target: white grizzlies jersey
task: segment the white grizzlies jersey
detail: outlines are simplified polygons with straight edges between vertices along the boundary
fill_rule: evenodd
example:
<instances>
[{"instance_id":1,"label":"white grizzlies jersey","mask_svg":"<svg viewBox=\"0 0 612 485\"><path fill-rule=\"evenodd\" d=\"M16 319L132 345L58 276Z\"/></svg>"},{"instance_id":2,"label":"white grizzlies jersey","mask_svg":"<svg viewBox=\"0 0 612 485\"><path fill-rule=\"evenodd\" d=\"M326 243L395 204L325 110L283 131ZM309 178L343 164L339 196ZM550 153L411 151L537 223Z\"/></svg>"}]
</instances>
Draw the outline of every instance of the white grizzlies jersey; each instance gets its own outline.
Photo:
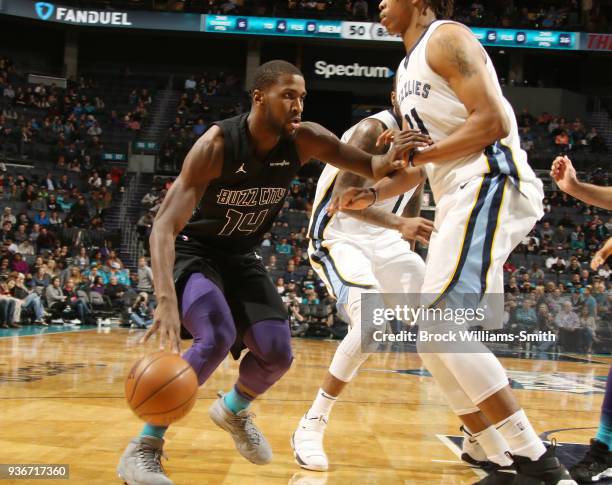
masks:
<instances>
[{"instance_id":1,"label":"white grizzlies jersey","mask_svg":"<svg viewBox=\"0 0 612 485\"><path fill-rule=\"evenodd\" d=\"M339 213L330 217L327 212L335 182L339 169L327 163L318 181L313 209L308 232L310 238L314 240L345 238L370 238L393 234L398 235L397 231L366 223L343 213ZM417 188L399 196L378 202L373 207L392 213L401 215L406 205ZM398 120L391 110L386 110L375 114L359 122L344 133L341 139L344 142L348 142L358 125L366 119L376 119L382 122L386 128L399 129Z\"/></svg>"},{"instance_id":2,"label":"white grizzlies jersey","mask_svg":"<svg viewBox=\"0 0 612 485\"><path fill-rule=\"evenodd\" d=\"M434 21L428 28L400 64L398 70L397 95L402 115L409 128L419 129L423 132L428 133L435 143L446 138L458 129L468 119L468 111L445 80L431 69L426 59L426 47L430 37L438 27L446 23L456 23L449 21ZM489 173L500 173L509 175L519 188L521 181L532 181L537 177L527 162L527 154L521 149L516 119L511 105L503 96L493 64L483 47L488 72L503 100L503 104L511 126L509 136L488 147L484 151L458 159L436 164L426 164L426 170L436 203L443 195L453 192L458 185L474 177Z\"/></svg>"}]
</instances>

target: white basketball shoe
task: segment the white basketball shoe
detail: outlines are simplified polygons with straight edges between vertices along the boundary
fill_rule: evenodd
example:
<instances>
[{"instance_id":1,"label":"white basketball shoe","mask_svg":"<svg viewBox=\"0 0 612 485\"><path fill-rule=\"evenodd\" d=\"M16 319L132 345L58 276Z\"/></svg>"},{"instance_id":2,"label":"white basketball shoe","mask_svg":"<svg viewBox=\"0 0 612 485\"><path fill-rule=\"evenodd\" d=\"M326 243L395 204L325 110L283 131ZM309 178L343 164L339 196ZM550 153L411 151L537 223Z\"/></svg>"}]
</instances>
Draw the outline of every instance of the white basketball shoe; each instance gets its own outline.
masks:
<instances>
[{"instance_id":1,"label":"white basketball shoe","mask_svg":"<svg viewBox=\"0 0 612 485\"><path fill-rule=\"evenodd\" d=\"M297 463L303 468L315 471L326 471L328 468L328 460L323 447L323 439L327 421L327 415L320 415L310 418L307 412L302 418L296 430L291 438L291 445L294 451L294 456Z\"/></svg>"}]
</instances>

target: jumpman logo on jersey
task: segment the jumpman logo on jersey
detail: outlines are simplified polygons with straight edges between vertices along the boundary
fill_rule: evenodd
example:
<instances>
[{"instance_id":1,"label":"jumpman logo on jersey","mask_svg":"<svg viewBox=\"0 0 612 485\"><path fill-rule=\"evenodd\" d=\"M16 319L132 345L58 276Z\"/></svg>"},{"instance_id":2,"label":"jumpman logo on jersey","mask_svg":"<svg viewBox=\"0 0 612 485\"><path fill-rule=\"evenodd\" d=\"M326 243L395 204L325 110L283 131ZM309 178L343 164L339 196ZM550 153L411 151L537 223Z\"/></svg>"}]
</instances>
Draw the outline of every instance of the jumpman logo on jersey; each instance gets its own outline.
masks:
<instances>
[{"instance_id":1,"label":"jumpman logo on jersey","mask_svg":"<svg viewBox=\"0 0 612 485\"><path fill-rule=\"evenodd\" d=\"M235 173L238 174L238 173L242 173L246 174L247 173L245 167L244 169L245 163L243 163L238 169Z\"/></svg>"}]
</instances>

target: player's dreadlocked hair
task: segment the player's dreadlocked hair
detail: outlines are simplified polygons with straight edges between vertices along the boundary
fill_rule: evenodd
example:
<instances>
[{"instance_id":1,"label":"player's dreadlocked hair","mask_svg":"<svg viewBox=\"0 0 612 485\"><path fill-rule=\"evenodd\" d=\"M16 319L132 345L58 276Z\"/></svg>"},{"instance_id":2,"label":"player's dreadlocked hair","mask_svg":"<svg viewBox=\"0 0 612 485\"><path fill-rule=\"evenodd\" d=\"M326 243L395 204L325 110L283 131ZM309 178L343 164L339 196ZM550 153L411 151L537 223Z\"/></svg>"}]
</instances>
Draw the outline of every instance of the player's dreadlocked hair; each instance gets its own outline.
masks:
<instances>
[{"instance_id":1,"label":"player's dreadlocked hair","mask_svg":"<svg viewBox=\"0 0 612 485\"><path fill-rule=\"evenodd\" d=\"M451 17L453 13L454 5L454 0L425 0L426 5L433 11L438 19L447 19Z\"/></svg>"},{"instance_id":2,"label":"player's dreadlocked hair","mask_svg":"<svg viewBox=\"0 0 612 485\"><path fill-rule=\"evenodd\" d=\"M278 81L279 77L287 74L303 76L302 72L295 65L283 60L274 60L265 63L258 67L254 75L252 83L250 87L250 93L257 89L258 90L262 90Z\"/></svg>"}]
</instances>

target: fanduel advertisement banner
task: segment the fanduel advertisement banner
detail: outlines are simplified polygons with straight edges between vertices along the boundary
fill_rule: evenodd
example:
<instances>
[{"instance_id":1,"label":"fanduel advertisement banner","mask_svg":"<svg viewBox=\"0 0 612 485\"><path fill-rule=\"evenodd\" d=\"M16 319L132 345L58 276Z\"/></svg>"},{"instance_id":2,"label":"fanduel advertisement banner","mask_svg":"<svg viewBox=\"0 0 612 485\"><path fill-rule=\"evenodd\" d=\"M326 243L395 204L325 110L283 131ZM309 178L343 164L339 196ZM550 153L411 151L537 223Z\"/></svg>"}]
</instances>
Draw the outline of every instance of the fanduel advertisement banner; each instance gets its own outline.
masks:
<instances>
[{"instance_id":1,"label":"fanduel advertisement banner","mask_svg":"<svg viewBox=\"0 0 612 485\"><path fill-rule=\"evenodd\" d=\"M205 31L216 33L262 35L326 38L341 38L342 21L326 20L287 19L281 18L251 17L207 15L205 19Z\"/></svg>"},{"instance_id":2,"label":"fanduel advertisement banner","mask_svg":"<svg viewBox=\"0 0 612 485\"><path fill-rule=\"evenodd\" d=\"M165 30L188 31L200 31L202 15L196 14L185 14L161 12L125 11L110 11L87 8L68 7L63 5L49 2L36 2L29 0L3 0L0 4L0 12L4 14L19 16L43 21L54 22L78 26L108 27L123 28Z\"/></svg>"},{"instance_id":3,"label":"fanduel advertisement banner","mask_svg":"<svg viewBox=\"0 0 612 485\"><path fill-rule=\"evenodd\" d=\"M390 35L382 25L377 23L305 19L210 15L180 13L133 11L114 11L69 7L51 2L27 0L0 0L0 13L51 22L82 26L204 32L220 34L236 34L336 39L341 40L402 42L399 37ZM472 31L482 44L488 46L572 50L610 50L610 39L604 35L596 34L581 34L574 32L567 32L479 28L473 27Z\"/></svg>"}]
</instances>

